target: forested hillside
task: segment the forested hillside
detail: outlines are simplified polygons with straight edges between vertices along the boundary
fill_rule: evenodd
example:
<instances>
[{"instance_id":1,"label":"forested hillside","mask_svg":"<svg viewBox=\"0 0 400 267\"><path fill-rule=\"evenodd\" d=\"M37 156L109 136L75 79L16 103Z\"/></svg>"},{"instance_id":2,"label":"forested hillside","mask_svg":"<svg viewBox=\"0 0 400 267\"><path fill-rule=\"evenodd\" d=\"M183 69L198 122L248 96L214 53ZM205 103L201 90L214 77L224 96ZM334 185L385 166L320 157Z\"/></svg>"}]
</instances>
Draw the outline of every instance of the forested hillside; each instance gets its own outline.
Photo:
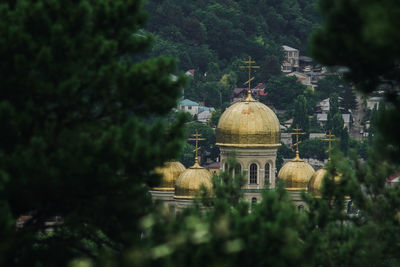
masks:
<instances>
[{"instance_id":1,"label":"forested hillside","mask_svg":"<svg viewBox=\"0 0 400 267\"><path fill-rule=\"evenodd\" d=\"M238 1L230 0L205 1L189 0L148 0L146 9L150 15L150 19L146 29L155 35L155 41L150 52L150 56L167 55L174 56L179 59L178 65L180 70L196 69L202 73L209 73L215 76L214 79L220 79L224 73L229 73L230 70L237 72L238 61L243 59L250 55L257 60L257 63L262 65L264 71L257 74L259 82L266 82L268 70L274 67L277 68L282 56L281 45L285 44L300 49L302 54L307 54L307 39L313 28L319 22L315 8L315 0L242 0ZM244 79L238 79L240 83Z\"/></svg>"}]
</instances>

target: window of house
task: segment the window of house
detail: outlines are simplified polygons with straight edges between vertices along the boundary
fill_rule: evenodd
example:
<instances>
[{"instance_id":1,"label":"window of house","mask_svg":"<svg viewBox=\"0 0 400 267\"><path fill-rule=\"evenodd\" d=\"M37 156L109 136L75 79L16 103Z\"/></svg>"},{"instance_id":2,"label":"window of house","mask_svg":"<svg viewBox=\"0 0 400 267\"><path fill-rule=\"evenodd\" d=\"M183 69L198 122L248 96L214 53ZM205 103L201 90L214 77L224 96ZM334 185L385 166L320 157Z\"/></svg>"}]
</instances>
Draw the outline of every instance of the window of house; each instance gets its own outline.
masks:
<instances>
[{"instance_id":1,"label":"window of house","mask_svg":"<svg viewBox=\"0 0 400 267\"><path fill-rule=\"evenodd\" d=\"M265 180L264 182L266 188L270 183L270 165L271 164L267 163L265 165Z\"/></svg>"},{"instance_id":2,"label":"window of house","mask_svg":"<svg viewBox=\"0 0 400 267\"><path fill-rule=\"evenodd\" d=\"M188 106L188 109L191 110L192 108L192 106Z\"/></svg>"},{"instance_id":3,"label":"window of house","mask_svg":"<svg viewBox=\"0 0 400 267\"><path fill-rule=\"evenodd\" d=\"M257 202L257 198L253 197L251 201L252 205L256 204Z\"/></svg>"},{"instance_id":4,"label":"window of house","mask_svg":"<svg viewBox=\"0 0 400 267\"><path fill-rule=\"evenodd\" d=\"M257 184L257 175L258 169L256 164L254 163L250 165L250 178L249 180L250 184Z\"/></svg>"},{"instance_id":5,"label":"window of house","mask_svg":"<svg viewBox=\"0 0 400 267\"><path fill-rule=\"evenodd\" d=\"M228 169L228 164L226 162L224 165L224 170L227 171Z\"/></svg>"},{"instance_id":6,"label":"window of house","mask_svg":"<svg viewBox=\"0 0 400 267\"><path fill-rule=\"evenodd\" d=\"M304 206L303 205L299 205L298 207L298 211L301 212L304 210Z\"/></svg>"}]
</instances>

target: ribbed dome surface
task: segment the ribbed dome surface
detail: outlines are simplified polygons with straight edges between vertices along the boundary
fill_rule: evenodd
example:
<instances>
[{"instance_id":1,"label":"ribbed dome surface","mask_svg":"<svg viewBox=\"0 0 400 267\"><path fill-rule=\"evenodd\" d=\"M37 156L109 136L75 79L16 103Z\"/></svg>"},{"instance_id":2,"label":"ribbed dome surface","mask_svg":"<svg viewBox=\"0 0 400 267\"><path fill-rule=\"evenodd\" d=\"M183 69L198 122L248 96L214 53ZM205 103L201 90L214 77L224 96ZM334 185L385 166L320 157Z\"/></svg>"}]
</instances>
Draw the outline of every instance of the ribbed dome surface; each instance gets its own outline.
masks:
<instances>
[{"instance_id":1,"label":"ribbed dome surface","mask_svg":"<svg viewBox=\"0 0 400 267\"><path fill-rule=\"evenodd\" d=\"M216 134L216 144L219 146L246 147L275 147L280 146L280 123L275 113L267 106L251 98L244 101L237 102L232 105L222 114L217 127Z\"/></svg>"},{"instance_id":2,"label":"ribbed dome surface","mask_svg":"<svg viewBox=\"0 0 400 267\"><path fill-rule=\"evenodd\" d=\"M278 174L278 179L285 182L285 188L295 190L307 190L307 186L309 182L315 171L311 165L297 157L283 165Z\"/></svg>"},{"instance_id":3,"label":"ribbed dome surface","mask_svg":"<svg viewBox=\"0 0 400 267\"><path fill-rule=\"evenodd\" d=\"M212 190L212 185L211 178L212 176L210 172L196 163L195 165L185 170L179 177L176 182L175 189L175 197L180 198L193 198L196 194L200 192L202 185L204 185L208 190Z\"/></svg>"},{"instance_id":4,"label":"ribbed dome surface","mask_svg":"<svg viewBox=\"0 0 400 267\"><path fill-rule=\"evenodd\" d=\"M168 191L173 191L175 186L175 183L181 173L186 170L186 169L183 164L177 161L169 161L165 163L163 167L159 167L155 169L155 172L161 175L162 177L160 184L158 187L153 188L153 190Z\"/></svg>"}]
</instances>

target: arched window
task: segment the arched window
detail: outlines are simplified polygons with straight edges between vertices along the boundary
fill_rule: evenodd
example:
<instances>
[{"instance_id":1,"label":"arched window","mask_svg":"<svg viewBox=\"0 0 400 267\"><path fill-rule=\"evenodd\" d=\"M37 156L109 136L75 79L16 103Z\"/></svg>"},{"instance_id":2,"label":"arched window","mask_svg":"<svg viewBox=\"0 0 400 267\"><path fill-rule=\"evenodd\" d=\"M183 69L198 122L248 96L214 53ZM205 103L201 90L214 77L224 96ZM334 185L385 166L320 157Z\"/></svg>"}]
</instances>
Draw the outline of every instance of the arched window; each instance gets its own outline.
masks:
<instances>
[{"instance_id":1,"label":"arched window","mask_svg":"<svg viewBox=\"0 0 400 267\"><path fill-rule=\"evenodd\" d=\"M270 183L270 165L271 164L267 163L265 165L265 179L264 183L265 187L268 187Z\"/></svg>"},{"instance_id":2,"label":"arched window","mask_svg":"<svg viewBox=\"0 0 400 267\"><path fill-rule=\"evenodd\" d=\"M249 180L250 184L257 184L257 174L258 172L257 165L254 163L250 165L250 178Z\"/></svg>"},{"instance_id":3,"label":"arched window","mask_svg":"<svg viewBox=\"0 0 400 267\"><path fill-rule=\"evenodd\" d=\"M257 198L253 197L251 201L252 205L256 204L257 202Z\"/></svg>"},{"instance_id":4,"label":"arched window","mask_svg":"<svg viewBox=\"0 0 400 267\"><path fill-rule=\"evenodd\" d=\"M228 171L228 164L226 162L224 165L224 171Z\"/></svg>"},{"instance_id":5,"label":"arched window","mask_svg":"<svg viewBox=\"0 0 400 267\"><path fill-rule=\"evenodd\" d=\"M238 162L235 167L235 173L234 171L235 175L240 175L241 173L241 166Z\"/></svg>"},{"instance_id":6,"label":"arched window","mask_svg":"<svg viewBox=\"0 0 400 267\"><path fill-rule=\"evenodd\" d=\"M304 206L303 205L299 205L298 207L298 211L301 212L304 210Z\"/></svg>"}]
</instances>

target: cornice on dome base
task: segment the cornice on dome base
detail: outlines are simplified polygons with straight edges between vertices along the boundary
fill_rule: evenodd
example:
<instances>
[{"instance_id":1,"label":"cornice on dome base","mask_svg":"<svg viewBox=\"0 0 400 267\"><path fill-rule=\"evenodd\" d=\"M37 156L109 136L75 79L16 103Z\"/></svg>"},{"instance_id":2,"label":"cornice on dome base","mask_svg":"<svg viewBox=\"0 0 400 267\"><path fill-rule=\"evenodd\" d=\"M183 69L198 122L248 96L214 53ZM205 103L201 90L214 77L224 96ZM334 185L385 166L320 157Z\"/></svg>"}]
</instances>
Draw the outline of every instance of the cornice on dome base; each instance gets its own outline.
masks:
<instances>
[{"instance_id":1,"label":"cornice on dome base","mask_svg":"<svg viewBox=\"0 0 400 267\"><path fill-rule=\"evenodd\" d=\"M151 190L160 191L174 191L175 189L176 188L172 188L164 187L166 188L162 187L153 187L155 188L151 188Z\"/></svg>"},{"instance_id":2,"label":"cornice on dome base","mask_svg":"<svg viewBox=\"0 0 400 267\"><path fill-rule=\"evenodd\" d=\"M217 146L225 147L229 147L246 148L278 148L282 145L280 144L234 144L220 143L216 143Z\"/></svg>"}]
</instances>

